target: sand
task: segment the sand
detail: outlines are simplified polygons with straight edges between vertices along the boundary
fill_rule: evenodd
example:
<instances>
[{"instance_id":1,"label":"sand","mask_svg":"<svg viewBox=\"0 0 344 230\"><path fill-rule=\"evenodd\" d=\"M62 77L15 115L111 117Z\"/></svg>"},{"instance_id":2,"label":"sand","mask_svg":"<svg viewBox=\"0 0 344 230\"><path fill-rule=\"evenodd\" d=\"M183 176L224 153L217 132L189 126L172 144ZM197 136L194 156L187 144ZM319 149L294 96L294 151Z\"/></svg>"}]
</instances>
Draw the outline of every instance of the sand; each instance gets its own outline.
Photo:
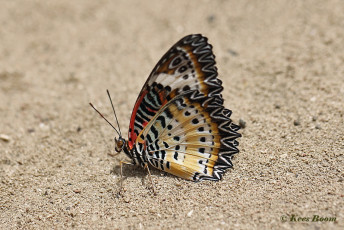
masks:
<instances>
[{"instance_id":1,"label":"sand","mask_svg":"<svg viewBox=\"0 0 344 230\"><path fill-rule=\"evenodd\" d=\"M80 1L56 1L2 1L0 11L0 229L9 229L176 229L344 229L344 188L343 184L344 122L344 1L218 1ZM223 81L225 105L233 111L232 119L237 123L241 120L247 123L240 139L240 152L233 160L234 168L229 170L222 181L194 183L152 169L152 178L158 194L153 195L146 171L138 167L124 166L124 194L117 197L120 176L119 160L129 160L123 153L113 157L115 132L87 105L90 101L114 123L113 116L105 89L111 92L125 138L131 112L138 93L153 67L170 46L184 36L192 33L201 33L209 38L216 56L219 77ZM319 218L332 218L321 222Z\"/></svg>"}]
</instances>

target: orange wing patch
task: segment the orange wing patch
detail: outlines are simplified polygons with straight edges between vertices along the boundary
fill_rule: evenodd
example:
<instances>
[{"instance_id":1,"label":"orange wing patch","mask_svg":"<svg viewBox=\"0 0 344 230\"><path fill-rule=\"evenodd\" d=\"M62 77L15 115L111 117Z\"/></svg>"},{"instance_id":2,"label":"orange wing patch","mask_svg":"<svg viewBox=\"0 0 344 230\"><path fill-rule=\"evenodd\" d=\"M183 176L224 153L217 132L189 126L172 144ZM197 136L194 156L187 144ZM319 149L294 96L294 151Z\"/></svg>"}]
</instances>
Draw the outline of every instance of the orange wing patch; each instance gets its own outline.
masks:
<instances>
[{"instance_id":1,"label":"orange wing patch","mask_svg":"<svg viewBox=\"0 0 344 230\"><path fill-rule=\"evenodd\" d=\"M202 70L202 65L201 65L198 60L200 58L191 51L193 51L191 46L183 46L183 50L184 48L189 57L192 62L192 64L196 73L198 84L200 85L200 89L199 89L203 94L207 96L208 94L208 87L204 82L204 81L206 78L204 73Z\"/></svg>"}]
</instances>

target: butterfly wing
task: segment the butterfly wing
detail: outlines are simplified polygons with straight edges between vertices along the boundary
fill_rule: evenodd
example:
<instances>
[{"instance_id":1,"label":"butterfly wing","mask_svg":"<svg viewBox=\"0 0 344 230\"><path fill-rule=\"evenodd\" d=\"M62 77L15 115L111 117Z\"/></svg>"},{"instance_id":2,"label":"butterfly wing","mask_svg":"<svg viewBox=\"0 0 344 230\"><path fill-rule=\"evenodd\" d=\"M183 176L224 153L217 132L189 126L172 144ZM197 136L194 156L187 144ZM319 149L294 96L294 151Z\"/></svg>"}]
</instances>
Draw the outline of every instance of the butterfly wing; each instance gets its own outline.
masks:
<instances>
[{"instance_id":1,"label":"butterfly wing","mask_svg":"<svg viewBox=\"0 0 344 230\"><path fill-rule=\"evenodd\" d=\"M195 181L208 180L217 180L221 179L224 171L232 166L231 159L232 155L239 151L236 147L238 143L235 139L241 135L236 132L240 128L233 123L229 117L230 111L218 104L214 98L200 94L196 89L177 96L165 105L161 109L154 117L139 135L136 141L136 146L145 146L145 157L152 166L182 178Z\"/></svg>"},{"instance_id":2,"label":"butterfly wing","mask_svg":"<svg viewBox=\"0 0 344 230\"><path fill-rule=\"evenodd\" d=\"M169 50L156 65L143 87L138 97L134 107L130 121L129 130L129 138L128 140L129 148L132 149L136 139L139 134L147 125L160 109L163 106L175 97L191 90L196 90L200 93L208 97L212 97L217 104L222 105L223 103L221 93L222 89L221 82L217 77L217 70L215 66L215 58L212 52L212 46L207 42L207 38L199 34L185 36L173 46Z\"/></svg>"}]
</instances>

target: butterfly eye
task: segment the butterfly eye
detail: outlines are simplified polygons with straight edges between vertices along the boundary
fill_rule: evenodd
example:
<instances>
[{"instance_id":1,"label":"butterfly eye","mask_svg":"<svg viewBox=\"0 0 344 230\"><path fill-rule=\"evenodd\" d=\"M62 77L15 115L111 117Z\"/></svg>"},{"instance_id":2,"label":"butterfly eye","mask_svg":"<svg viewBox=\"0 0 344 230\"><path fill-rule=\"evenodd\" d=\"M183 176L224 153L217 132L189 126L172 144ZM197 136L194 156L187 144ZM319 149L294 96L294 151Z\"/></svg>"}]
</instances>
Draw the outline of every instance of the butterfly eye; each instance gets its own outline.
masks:
<instances>
[{"instance_id":1,"label":"butterfly eye","mask_svg":"<svg viewBox=\"0 0 344 230\"><path fill-rule=\"evenodd\" d=\"M118 152L118 153L122 151L124 144L124 139L120 137L119 139L115 138L114 138L116 146L115 147L116 152Z\"/></svg>"}]
</instances>

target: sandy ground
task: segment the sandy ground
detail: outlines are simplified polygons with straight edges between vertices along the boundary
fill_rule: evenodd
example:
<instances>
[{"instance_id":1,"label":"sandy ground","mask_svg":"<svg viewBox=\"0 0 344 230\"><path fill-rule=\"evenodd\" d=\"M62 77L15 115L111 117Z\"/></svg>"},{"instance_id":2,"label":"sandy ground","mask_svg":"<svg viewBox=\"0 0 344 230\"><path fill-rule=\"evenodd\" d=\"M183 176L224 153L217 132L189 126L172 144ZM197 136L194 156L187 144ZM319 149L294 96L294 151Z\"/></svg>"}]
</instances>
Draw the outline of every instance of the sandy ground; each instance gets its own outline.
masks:
<instances>
[{"instance_id":1,"label":"sandy ground","mask_svg":"<svg viewBox=\"0 0 344 230\"><path fill-rule=\"evenodd\" d=\"M0 229L57 229L74 227L78 229L159 229L163 228L196 229L344 229L344 188L343 184L344 122L344 1L214 1L70 1L1 1L0 16ZM113 121L111 109L105 90L109 89L113 96L121 126L126 136L132 108L142 86L155 64L171 45L184 36L193 33L203 33L214 47L220 77L223 81L225 105L233 111L232 119L237 123L241 118L247 125L241 130L240 153L233 160L235 168L227 173L222 181L194 183L153 170L151 175L159 195L153 196L146 172L140 168L125 166L124 196L116 196L119 188L119 161L128 159L124 154L114 157L114 132L87 104L92 102ZM336 218L335 222L312 222L314 215L324 218Z\"/></svg>"}]
</instances>

